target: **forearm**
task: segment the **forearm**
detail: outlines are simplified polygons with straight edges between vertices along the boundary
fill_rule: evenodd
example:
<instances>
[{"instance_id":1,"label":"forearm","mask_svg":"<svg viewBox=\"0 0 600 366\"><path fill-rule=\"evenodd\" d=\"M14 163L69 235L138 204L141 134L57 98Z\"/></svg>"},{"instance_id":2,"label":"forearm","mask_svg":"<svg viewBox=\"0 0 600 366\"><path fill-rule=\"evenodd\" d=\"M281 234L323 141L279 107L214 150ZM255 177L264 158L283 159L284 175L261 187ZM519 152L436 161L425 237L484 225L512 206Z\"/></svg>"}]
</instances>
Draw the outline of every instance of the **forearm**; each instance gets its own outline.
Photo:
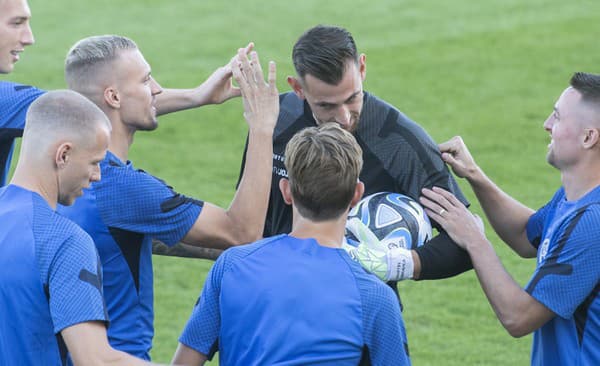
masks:
<instances>
[{"instance_id":1,"label":"forearm","mask_svg":"<svg viewBox=\"0 0 600 366\"><path fill-rule=\"evenodd\" d=\"M130 365L139 366L152 364L146 361L139 359L128 354L114 349L109 345L106 334L106 329L103 323L94 321L79 323L62 330L61 333L71 357L73 364L77 366L82 365L103 366L111 365L116 366L123 365Z\"/></svg>"},{"instance_id":2,"label":"forearm","mask_svg":"<svg viewBox=\"0 0 600 366\"><path fill-rule=\"evenodd\" d=\"M505 269L496 254L490 242L483 238L480 243L475 243L468 248L476 274L483 290L496 315L506 330L514 337L520 337L530 333L545 323L551 315L549 311L534 299L518 285Z\"/></svg>"},{"instance_id":3,"label":"forearm","mask_svg":"<svg viewBox=\"0 0 600 366\"><path fill-rule=\"evenodd\" d=\"M416 254L413 279L418 280L430 280L441 279L451 277L462 273L473 268L470 258L468 253L457 245L449 236L445 231L441 231L438 235L422 246L412 251Z\"/></svg>"},{"instance_id":4,"label":"forearm","mask_svg":"<svg viewBox=\"0 0 600 366\"><path fill-rule=\"evenodd\" d=\"M187 109L199 107L203 105L210 104L206 94L201 92L201 86L193 89L164 89L163 92L156 96L156 103L157 115L162 115Z\"/></svg>"},{"instance_id":5,"label":"forearm","mask_svg":"<svg viewBox=\"0 0 600 366\"><path fill-rule=\"evenodd\" d=\"M272 161L272 130L265 128L250 128L248 142L244 172L233 200L227 212L233 226L239 233L238 243L254 241L262 237L268 204L271 185Z\"/></svg>"},{"instance_id":6,"label":"forearm","mask_svg":"<svg viewBox=\"0 0 600 366\"><path fill-rule=\"evenodd\" d=\"M163 243L157 240L153 240L153 246L152 251L153 255L171 256L175 257L207 259L215 261L222 252L222 250L211 248L189 245L181 242L170 247Z\"/></svg>"},{"instance_id":7,"label":"forearm","mask_svg":"<svg viewBox=\"0 0 600 366\"><path fill-rule=\"evenodd\" d=\"M490 223L499 237L511 247L515 252L524 257L532 257L536 254L535 250L528 241L526 233L526 226L530 217L535 211L525 206L507 194L489 179L481 169L477 168L476 172L467 178L476 196Z\"/></svg>"}]
</instances>

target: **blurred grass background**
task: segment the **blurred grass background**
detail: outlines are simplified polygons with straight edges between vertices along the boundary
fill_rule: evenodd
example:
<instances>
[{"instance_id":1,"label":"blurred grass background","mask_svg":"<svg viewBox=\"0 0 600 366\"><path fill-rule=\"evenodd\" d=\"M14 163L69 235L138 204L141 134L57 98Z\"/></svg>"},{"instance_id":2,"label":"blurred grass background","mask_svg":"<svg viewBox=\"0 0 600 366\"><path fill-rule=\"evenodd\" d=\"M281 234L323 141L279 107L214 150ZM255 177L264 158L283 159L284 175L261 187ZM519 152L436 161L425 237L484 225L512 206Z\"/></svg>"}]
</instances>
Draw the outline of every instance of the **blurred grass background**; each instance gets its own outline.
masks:
<instances>
[{"instance_id":1,"label":"blurred grass background","mask_svg":"<svg viewBox=\"0 0 600 366\"><path fill-rule=\"evenodd\" d=\"M560 184L559 174L545 163L546 146L550 139L541 126L574 70L600 73L600 55L598 45L600 2L589 0L563 1L559 0L419 1L395 0L367 1L247 1L140 0L118 1L29 0L36 44L25 51L14 73L2 78L48 89L64 88L63 61L67 50L78 40L89 35L113 33L134 38L152 67L155 78L165 87L192 87L198 85L215 69L228 61L238 48L253 40L263 62L273 60L277 62L279 91L289 90L284 78L292 73L291 47L303 30L320 23L341 25L352 31L360 51L367 54L367 77L365 89L390 102L426 128L439 143L455 135L462 135L479 163L494 181L516 198L535 209L545 203ZM530 337L512 339L496 319L473 273L442 281L404 282L399 285L405 308L404 314L413 365L524 365L529 363ZM225 103L162 117L157 132L137 134L129 158L138 166L162 178L180 192L227 207L234 193L246 131L240 99ZM177 344L177 338L190 313L212 262L203 260L155 257L155 285L156 333L152 358L157 362L169 363ZM523 261L507 250L488 227L488 233L509 272L524 285L535 267L534 261ZM467 185L461 183L476 213L482 213Z\"/></svg>"}]
</instances>

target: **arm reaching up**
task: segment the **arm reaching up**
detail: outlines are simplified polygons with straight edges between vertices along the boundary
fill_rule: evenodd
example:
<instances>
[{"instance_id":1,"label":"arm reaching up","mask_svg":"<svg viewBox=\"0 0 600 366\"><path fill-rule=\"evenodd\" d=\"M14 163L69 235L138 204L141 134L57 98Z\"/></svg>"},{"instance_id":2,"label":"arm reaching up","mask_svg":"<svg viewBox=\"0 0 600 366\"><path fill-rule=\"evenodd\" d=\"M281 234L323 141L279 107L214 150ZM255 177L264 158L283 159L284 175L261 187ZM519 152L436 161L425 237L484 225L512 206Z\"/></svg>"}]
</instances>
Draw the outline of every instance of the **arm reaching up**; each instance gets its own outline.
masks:
<instances>
[{"instance_id":1,"label":"arm reaching up","mask_svg":"<svg viewBox=\"0 0 600 366\"><path fill-rule=\"evenodd\" d=\"M238 63L238 56L236 55L225 65L215 70L202 84L195 88L189 89L164 89L162 93L158 94L156 102L157 115L161 115L210 104L220 104L230 99L241 95L240 89L232 85L232 67ZM245 47L241 49L247 54L254 48L254 43L250 43Z\"/></svg>"},{"instance_id":2,"label":"arm reaching up","mask_svg":"<svg viewBox=\"0 0 600 366\"><path fill-rule=\"evenodd\" d=\"M189 244L223 248L232 245L255 241L261 237L267 209L271 181L272 159L272 137L279 110L278 92L276 86L276 68L273 62L269 63L268 82L264 81L263 72L256 52L251 52L251 61L246 55L246 49L240 49L236 60L232 61L232 73L240 88L244 109L244 115L249 127L249 140L245 171L230 207L226 210L210 204L205 204L196 222L182 241Z\"/></svg>"},{"instance_id":3,"label":"arm reaching up","mask_svg":"<svg viewBox=\"0 0 600 366\"><path fill-rule=\"evenodd\" d=\"M439 145L443 160L449 165L457 176L467 179L478 199L490 223L500 238L522 257L535 257L537 251L529 242L526 235L526 224L534 211L520 203L500 189L495 183L490 180L476 163L461 137L457 136Z\"/></svg>"}]
</instances>

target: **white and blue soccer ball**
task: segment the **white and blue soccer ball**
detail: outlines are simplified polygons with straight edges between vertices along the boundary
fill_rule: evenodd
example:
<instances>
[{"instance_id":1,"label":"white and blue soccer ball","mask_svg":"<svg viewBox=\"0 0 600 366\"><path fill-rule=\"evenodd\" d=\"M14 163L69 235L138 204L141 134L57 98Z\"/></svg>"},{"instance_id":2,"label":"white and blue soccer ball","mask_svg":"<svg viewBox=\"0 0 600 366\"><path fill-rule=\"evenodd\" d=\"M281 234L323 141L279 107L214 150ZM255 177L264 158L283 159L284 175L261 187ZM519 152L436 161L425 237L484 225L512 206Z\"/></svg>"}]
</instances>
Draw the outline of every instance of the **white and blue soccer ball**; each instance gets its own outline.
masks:
<instances>
[{"instance_id":1,"label":"white and blue soccer ball","mask_svg":"<svg viewBox=\"0 0 600 366\"><path fill-rule=\"evenodd\" d=\"M424 244L432 238L432 227L430 221L421 205L411 198L402 194L386 192L378 192L365 197L349 212L348 219L359 218L388 249L400 247L407 249L414 249ZM346 229L346 237L350 243L358 241L350 231Z\"/></svg>"}]
</instances>

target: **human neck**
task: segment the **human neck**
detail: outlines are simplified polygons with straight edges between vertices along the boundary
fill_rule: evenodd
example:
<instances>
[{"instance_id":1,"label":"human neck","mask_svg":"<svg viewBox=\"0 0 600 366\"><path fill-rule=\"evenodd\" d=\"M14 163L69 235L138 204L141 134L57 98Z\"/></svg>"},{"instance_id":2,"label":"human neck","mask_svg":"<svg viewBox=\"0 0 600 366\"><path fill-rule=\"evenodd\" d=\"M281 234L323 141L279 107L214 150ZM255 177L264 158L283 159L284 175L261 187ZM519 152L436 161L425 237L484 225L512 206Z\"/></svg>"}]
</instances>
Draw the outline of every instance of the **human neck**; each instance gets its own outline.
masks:
<instances>
[{"instance_id":1,"label":"human neck","mask_svg":"<svg viewBox=\"0 0 600 366\"><path fill-rule=\"evenodd\" d=\"M567 200L572 201L578 200L596 187L600 185L600 166L595 166L591 167L586 167L578 170L574 169L570 171L561 171L561 180L566 193Z\"/></svg>"},{"instance_id":2,"label":"human neck","mask_svg":"<svg viewBox=\"0 0 600 366\"><path fill-rule=\"evenodd\" d=\"M309 220L299 215L294 215L293 222L293 228L289 235L301 239L313 238L317 241L319 245L332 248L340 248L343 241L346 217L343 214L340 218L332 220L316 222Z\"/></svg>"},{"instance_id":3,"label":"human neck","mask_svg":"<svg viewBox=\"0 0 600 366\"><path fill-rule=\"evenodd\" d=\"M123 162L126 162L128 159L128 152L131 145L133 141L135 130L129 129L122 123L118 122L111 122L112 126L111 137L108 150L116 156Z\"/></svg>"},{"instance_id":4,"label":"human neck","mask_svg":"<svg viewBox=\"0 0 600 366\"><path fill-rule=\"evenodd\" d=\"M55 181L51 181L50 177L56 177L56 172L44 171L44 169L37 169L34 171L26 168L28 165L25 159L19 159L19 163L18 163L10 183L20 187L39 194L48 204L55 211L58 200L58 183Z\"/></svg>"}]
</instances>

